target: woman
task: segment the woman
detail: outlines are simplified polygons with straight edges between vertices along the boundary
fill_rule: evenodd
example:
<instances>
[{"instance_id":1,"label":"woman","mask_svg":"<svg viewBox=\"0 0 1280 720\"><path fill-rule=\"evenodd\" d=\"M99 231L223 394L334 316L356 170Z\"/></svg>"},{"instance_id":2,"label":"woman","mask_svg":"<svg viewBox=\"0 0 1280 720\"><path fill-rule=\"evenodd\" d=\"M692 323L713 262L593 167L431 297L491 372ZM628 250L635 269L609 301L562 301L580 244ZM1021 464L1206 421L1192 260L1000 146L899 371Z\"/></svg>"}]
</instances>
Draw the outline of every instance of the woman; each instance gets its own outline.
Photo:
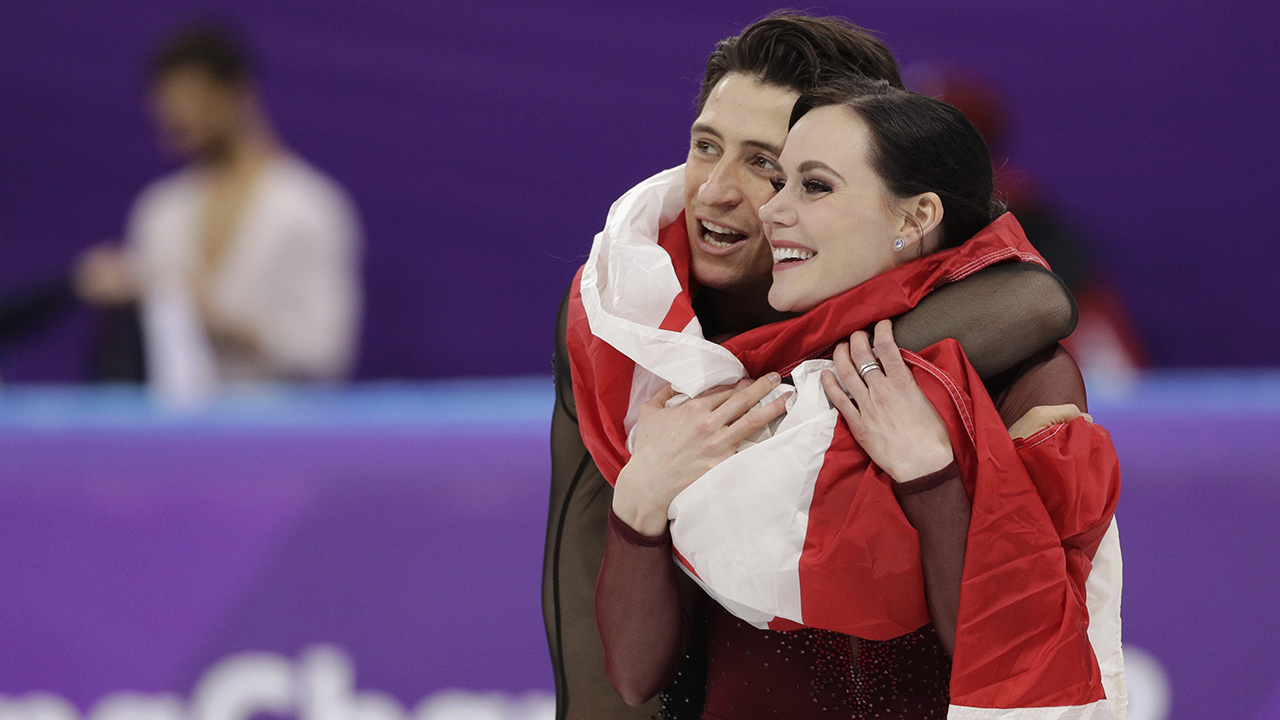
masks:
<instances>
[{"instance_id":1,"label":"woman","mask_svg":"<svg viewBox=\"0 0 1280 720\"><path fill-rule=\"evenodd\" d=\"M649 463L689 434L679 421L688 412L664 407L669 390L642 409L631 461L618 477L608 547L597 593L597 611L612 677L625 697L638 699L664 683L700 621L705 619L710 649L706 717L764 717L777 710L792 716L938 717L947 713L947 653L953 645L969 508L945 424L914 382L884 325L875 336L882 363L877 363L864 333L835 351L835 365L854 402L823 372L822 387L866 452L907 494L901 507L918 530L929 613L941 632L941 647L929 628L888 643L853 643L831 632L761 633L736 622L678 575L672 562L660 559L671 541L660 531L677 495L702 475L709 458L682 457L680 466ZM991 198L991 166L980 137L959 113L945 105L882 85L858 85L808 92L797 105L782 162L786 179L761 216L775 250L775 278L769 301L779 310L822 312L824 301L887 271L911 282L908 259L963 242L998 218L1002 209ZM782 400L751 408L779 382L773 375L755 383L752 393L720 392L691 402L719 413L718 424L702 422L696 430L721 429L731 454L736 441L781 413ZM1070 697L1071 717L1104 717L1109 712L1097 682ZM1114 492L1107 488L1105 505L1083 540L1063 534L1062 545L1100 541L1114 507ZM986 707L1020 707L1059 695L1041 685L1002 705L998 699ZM1053 651L1077 661L1088 651L1087 639L1075 638ZM711 565L703 565L696 574L707 588ZM715 595L730 607L743 596ZM983 697L964 682L959 683L967 697ZM767 621L783 617L771 606ZM976 566L991 559L980 553Z\"/></svg>"}]
</instances>

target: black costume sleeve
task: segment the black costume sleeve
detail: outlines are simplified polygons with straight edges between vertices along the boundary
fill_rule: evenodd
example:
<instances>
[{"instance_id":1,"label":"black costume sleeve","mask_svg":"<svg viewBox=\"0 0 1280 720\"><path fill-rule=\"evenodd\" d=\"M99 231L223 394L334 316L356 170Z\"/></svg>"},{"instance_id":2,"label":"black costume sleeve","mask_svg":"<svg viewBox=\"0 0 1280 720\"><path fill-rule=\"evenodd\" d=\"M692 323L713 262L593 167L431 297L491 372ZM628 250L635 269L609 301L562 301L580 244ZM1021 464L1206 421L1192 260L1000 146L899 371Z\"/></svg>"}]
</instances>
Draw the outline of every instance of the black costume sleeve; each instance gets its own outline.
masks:
<instances>
[{"instance_id":1,"label":"black costume sleeve","mask_svg":"<svg viewBox=\"0 0 1280 720\"><path fill-rule=\"evenodd\" d=\"M602 648L593 608L594 589L602 561L613 492L582 443L577 421L565 339L568 299L567 292L558 313L554 361L556 400L551 432L552 477L544 561L542 604L556 686L557 720L580 720L645 719L657 716L659 704L655 701L640 707L627 706L606 678Z\"/></svg>"}]
</instances>

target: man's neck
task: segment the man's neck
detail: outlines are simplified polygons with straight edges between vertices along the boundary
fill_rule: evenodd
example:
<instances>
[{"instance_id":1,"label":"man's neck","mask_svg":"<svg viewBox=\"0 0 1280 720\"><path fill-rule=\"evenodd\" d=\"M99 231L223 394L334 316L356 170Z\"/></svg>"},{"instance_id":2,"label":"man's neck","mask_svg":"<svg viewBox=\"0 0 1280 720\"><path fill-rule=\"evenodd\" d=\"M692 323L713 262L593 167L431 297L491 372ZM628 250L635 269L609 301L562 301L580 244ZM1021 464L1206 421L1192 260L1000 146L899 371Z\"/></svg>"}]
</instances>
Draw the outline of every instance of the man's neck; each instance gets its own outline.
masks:
<instances>
[{"instance_id":1,"label":"man's neck","mask_svg":"<svg viewBox=\"0 0 1280 720\"><path fill-rule=\"evenodd\" d=\"M774 310L768 303L768 284L761 288L733 291L705 287L700 289L695 304L700 320L711 341L719 342L757 327L790 317L794 314Z\"/></svg>"},{"instance_id":2,"label":"man's neck","mask_svg":"<svg viewBox=\"0 0 1280 720\"><path fill-rule=\"evenodd\" d=\"M197 166L214 176L232 176L240 174L253 174L269 160L277 155L281 149L274 136L264 128L250 127L229 137L212 152L197 160Z\"/></svg>"}]
</instances>

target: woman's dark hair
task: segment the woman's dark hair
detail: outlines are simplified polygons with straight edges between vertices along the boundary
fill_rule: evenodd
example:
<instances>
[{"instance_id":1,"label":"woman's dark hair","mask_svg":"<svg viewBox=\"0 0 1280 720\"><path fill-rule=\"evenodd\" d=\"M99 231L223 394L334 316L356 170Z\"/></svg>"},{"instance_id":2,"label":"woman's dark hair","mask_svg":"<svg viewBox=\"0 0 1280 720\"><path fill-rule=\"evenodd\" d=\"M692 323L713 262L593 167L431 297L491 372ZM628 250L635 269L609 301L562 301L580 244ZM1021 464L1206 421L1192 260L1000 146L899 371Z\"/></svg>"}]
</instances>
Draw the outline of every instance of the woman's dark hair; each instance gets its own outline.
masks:
<instances>
[{"instance_id":1,"label":"woman's dark hair","mask_svg":"<svg viewBox=\"0 0 1280 720\"><path fill-rule=\"evenodd\" d=\"M200 22L183 27L165 41L154 55L150 66L148 79L153 84L172 72L181 69L195 68L205 72L218 83L229 86L242 84L252 78L252 68L245 46L236 32L226 25L214 22Z\"/></svg>"},{"instance_id":2,"label":"woman's dark hair","mask_svg":"<svg viewBox=\"0 0 1280 720\"><path fill-rule=\"evenodd\" d=\"M890 192L901 199L932 191L940 197L944 210L940 234L943 247L955 247L966 241L1005 212L1005 205L995 197L992 161L984 140L973 124L956 108L939 100L891 86L888 82L861 78L844 78L804 92L794 106L790 120L790 127L812 109L835 105L847 107L863 119L870 130L869 163Z\"/></svg>"},{"instance_id":3,"label":"woman's dark hair","mask_svg":"<svg viewBox=\"0 0 1280 720\"><path fill-rule=\"evenodd\" d=\"M708 60L698 102L699 113L713 88L729 73L740 73L757 78L763 83L803 92L840 77L864 76L886 81L896 87L903 86L897 61L887 47L869 31L844 20L833 17L813 17L793 11L780 11L750 25L739 35L720 41Z\"/></svg>"}]
</instances>

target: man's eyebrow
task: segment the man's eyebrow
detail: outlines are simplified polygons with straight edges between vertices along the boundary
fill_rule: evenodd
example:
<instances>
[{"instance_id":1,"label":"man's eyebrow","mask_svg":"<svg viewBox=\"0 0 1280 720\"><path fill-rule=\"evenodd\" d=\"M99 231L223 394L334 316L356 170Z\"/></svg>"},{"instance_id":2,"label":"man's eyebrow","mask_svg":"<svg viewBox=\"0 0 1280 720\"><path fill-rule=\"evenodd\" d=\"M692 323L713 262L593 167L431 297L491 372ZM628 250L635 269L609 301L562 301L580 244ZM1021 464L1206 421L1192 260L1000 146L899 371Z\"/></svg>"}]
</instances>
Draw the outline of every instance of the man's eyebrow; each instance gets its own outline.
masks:
<instances>
[{"instance_id":1,"label":"man's eyebrow","mask_svg":"<svg viewBox=\"0 0 1280 720\"><path fill-rule=\"evenodd\" d=\"M745 147L760 149L776 157L781 154L781 147L767 142L756 140L749 140L742 143Z\"/></svg>"},{"instance_id":2,"label":"man's eyebrow","mask_svg":"<svg viewBox=\"0 0 1280 720\"><path fill-rule=\"evenodd\" d=\"M765 151L775 156L781 155L781 147L772 143L758 140L748 140L741 143L745 147L752 148ZM705 134L710 135L724 142L724 137L720 132L710 125L703 123L696 123L691 128L691 134Z\"/></svg>"},{"instance_id":3,"label":"man's eyebrow","mask_svg":"<svg viewBox=\"0 0 1280 720\"><path fill-rule=\"evenodd\" d=\"M691 134L697 134L699 133L711 135L719 139L723 140L722 134L713 127L703 123L695 123L691 128Z\"/></svg>"},{"instance_id":4,"label":"man's eyebrow","mask_svg":"<svg viewBox=\"0 0 1280 720\"><path fill-rule=\"evenodd\" d=\"M814 169L823 170L833 175L843 183L845 179L835 170L826 164L816 160L810 160L804 162L799 165L798 170L801 173L807 172Z\"/></svg>"}]
</instances>

